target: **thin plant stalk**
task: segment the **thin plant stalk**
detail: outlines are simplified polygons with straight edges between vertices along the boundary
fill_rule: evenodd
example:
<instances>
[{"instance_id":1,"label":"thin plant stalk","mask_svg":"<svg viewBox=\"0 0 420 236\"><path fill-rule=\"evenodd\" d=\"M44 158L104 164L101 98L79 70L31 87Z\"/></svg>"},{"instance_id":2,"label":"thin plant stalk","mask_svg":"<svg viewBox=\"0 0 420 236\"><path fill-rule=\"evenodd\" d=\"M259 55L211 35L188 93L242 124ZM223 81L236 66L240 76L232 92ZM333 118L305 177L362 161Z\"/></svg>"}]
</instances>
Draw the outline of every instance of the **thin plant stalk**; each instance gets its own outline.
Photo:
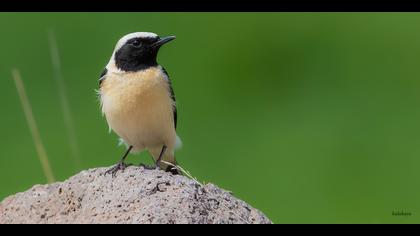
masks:
<instances>
[{"instance_id":1,"label":"thin plant stalk","mask_svg":"<svg viewBox=\"0 0 420 236\"><path fill-rule=\"evenodd\" d=\"M33 114L31 106L28 99L22 79L18 70L14 69L12 72L13 77L20 99L25 116L29 127L41 165L45 176L48 182L51 183L55 182L55 178L49 162L47 154L42 142L38 128Z\"/></svg>"},{"instance_id":2,"label":"thin plant stalk","mask_svg":"<svg viewBox=\"0 0 420 236\"><path fill-rule=\"evenodd\" d=\"M67 132L67 134L72 154L73 159L75 164L78 169L81 169L82 165L80 155L80 151L75 130L68 98L64 81L62 74L61 65L58 47L56 39L53 30L49 30L48 34L49 38L49 43L51 56L54 72L54 76L56 81L58 93L59 93L61 107Z\"/></svg>"}]
</instances>

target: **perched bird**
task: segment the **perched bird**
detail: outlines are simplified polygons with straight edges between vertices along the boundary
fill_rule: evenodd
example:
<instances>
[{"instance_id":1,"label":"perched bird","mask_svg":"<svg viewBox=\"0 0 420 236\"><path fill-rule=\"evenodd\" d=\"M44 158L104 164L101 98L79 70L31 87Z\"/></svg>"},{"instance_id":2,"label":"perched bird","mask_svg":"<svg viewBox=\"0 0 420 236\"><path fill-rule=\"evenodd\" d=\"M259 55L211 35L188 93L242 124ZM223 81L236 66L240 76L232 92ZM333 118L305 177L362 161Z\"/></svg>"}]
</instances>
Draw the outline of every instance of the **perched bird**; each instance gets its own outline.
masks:
<instances>
[{"instance_id":1,"label":"perched bird","mask_svg":"<svg viewBox=\"0 0 420 236\"><path fill-rule=\"evenodd\" d=\"M120 137L122 142L126 144L127 150L118 164L107 172L114 175L120 170L124 170L127 166L124 161L130 152L137 153L147 149L155 161L155 166L150 167L143 165L146 169L159 168L177 174L176 169L163 163L162 160L176 165L174 153L176 147L180 145L180 140L176 134L177 112L174 92L168 74L164 68L157 63L157 55L161 46L176 38L172 36L162 38L153 33L145 32L137 32L126 35L119 40L108 63L99 79L99 92L102 111L110 128Z\"/></svg>"}]
</instances>

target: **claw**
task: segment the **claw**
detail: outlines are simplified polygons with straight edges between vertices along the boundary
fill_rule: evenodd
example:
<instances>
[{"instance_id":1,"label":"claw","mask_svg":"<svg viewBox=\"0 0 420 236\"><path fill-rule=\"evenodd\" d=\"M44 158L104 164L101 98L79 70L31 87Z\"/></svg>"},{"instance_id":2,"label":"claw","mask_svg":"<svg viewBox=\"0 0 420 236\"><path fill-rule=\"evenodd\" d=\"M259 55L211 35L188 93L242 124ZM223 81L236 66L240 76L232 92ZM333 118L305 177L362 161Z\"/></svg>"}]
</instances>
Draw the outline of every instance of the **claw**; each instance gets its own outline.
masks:
<instances>
[{"instance_id":1,"label":"claw","mask_svg":"<svg viewBox=\"0 0 420 236\"><path fill-rule=\"evenodd\" d=\"M150 166L145 164L140 164L140 166L147 170L160 170L160 167L158 165L154 165Z\"/></svg>"},{"instance_id":2,"label":"claw","mask_svg":"<svg viewBox=\"0 0 420 236\"><path fill-rule=\"evenodd\" d=\"M115 177L119 170L120 172L120 169L123 173L125 169L130 166L130 164L126 164L122 162L121 162L117 164L116 165L105 172L105 175L110 174L114 177Z\"/></svg>"}]
</instances>

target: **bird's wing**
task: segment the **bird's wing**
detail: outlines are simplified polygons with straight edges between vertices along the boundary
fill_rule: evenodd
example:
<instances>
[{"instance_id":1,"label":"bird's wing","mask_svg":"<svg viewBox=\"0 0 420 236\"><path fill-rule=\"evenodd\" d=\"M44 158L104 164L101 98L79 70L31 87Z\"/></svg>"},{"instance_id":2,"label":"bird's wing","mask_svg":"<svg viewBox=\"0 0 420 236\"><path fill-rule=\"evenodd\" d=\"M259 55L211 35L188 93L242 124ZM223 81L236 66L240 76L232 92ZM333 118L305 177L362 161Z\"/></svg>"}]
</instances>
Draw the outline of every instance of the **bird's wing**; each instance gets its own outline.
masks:
<instances>
[{"instance_id":1,"label":"bird's wing","mask_svg":"<svg viewBox=\"0 0 420 236\"><path fill-rule=\"evenodd\" d=\"M170 79L169 75L165 69L165 68L162 67L162 70L163 72L166 76L168 80L170 93L171 97L171 98L174 102L174 107L173 112L174 120L175 130L177 126L177 113L176 100L174 92L172 85L172 83Z\"/></svg>"},{"instance_id":2,"label":"bird's wing","mask_svg":"<svg viewBox=\"0 0 420 236\"><path fill-rule=\"evenodd\" d=\"M106 76L106 75L108 71L105 67L104 69L100 76L99 81L99 87L101 87L103 81L105 80Z\"/></svg>"}]
</instances>

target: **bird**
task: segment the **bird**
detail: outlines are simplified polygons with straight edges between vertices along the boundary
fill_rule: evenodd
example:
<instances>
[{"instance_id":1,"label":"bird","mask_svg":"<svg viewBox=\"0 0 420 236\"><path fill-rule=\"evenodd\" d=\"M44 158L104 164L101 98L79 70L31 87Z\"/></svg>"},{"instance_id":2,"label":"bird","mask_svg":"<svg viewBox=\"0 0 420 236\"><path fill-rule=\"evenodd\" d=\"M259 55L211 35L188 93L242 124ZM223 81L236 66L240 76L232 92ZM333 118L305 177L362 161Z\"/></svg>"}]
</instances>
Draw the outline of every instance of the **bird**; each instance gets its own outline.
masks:
<instances>
[{"instance_id":1,"label":"bird","mask_svg":"<svg viewBox=\"0 0 420 236\"><path fill-rule=\"evenodd\" d=\"M148 32L135 32L126 35L119 39L113 51L111 58L99 78L99 94L102 113L105 117L110 131L114 131L127 148L120 161L105 173L115 175L119 170L124 171L129 165L124 162L130 153L136 153L148 151L153 158L154 166L141 165L147 169L161 169L176 174L180 174L176 168L175 149L181 146L181 141L176 132L177 122L177 112L176 101L172 83L166 70L157 61L158 52L162 46L175 39L175 36L161 37L154 33Z\"/></svg>"}]
</instances>

